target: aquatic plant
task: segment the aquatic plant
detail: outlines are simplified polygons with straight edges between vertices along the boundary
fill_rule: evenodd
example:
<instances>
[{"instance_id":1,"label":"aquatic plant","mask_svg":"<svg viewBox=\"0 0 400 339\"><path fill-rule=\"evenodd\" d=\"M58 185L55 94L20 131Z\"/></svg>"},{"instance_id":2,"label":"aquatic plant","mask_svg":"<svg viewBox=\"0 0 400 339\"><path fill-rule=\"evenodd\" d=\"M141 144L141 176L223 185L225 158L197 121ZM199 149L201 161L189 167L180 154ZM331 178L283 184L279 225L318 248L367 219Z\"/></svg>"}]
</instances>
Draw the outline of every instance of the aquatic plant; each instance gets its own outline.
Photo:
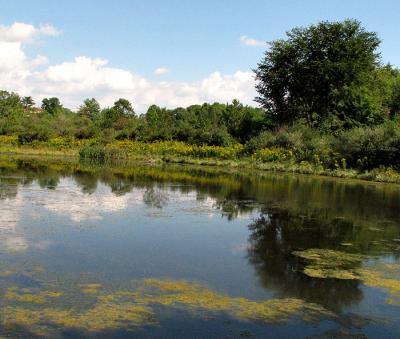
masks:
<instances>
[{"instance_id":1,"label":"aquatic plant","mask_svg":"<svg viewBox=\"0 0 400 339\"><path fill-rule=\"evenodd\" d=\"M377 267L371 268L367 268L358 270L360 277L365 285L372 287L381 289L387 292L388 296L386 300L386 303L400 306L400 265L396 264L384 264Z\"/></svg>"},{"instance_id":2,"label":"aquatic plant","mask_svg":"<svg viewBox=\"0 0 400 339\"><path fill-rule=\"evenodd\" d=\"M150 279L146 279L135 283L132 289L126 290L105 290L99 288L100 284L78 285L83 288L81 297L76 298L77 289L74 288L67 293L61 292L19 289L15 287L7 291L7 299L14 302L4 304L0 311L0 323L4 326L27 326L36 333L48 336L50 332L56 328L68 328L94 332L156 324L159 307L174 308L183 308L196 316L212 313L222 313L237 319L251 321L260 321L268 323L283 323L294 317L299 317L308 322L313 322L328 318L336 318L334 314L318 304L309 303L302 300L293 298L273 299L257 301L239 297L233 297L213 291L201 284L185 281ZM56 308L51 301L52 298L63 298L69 308L64 308L62 299Z\"/></svg>"},{"instance_id":3,"label":"aquatic plant","mask_svg":"<svg viewBox=\"0 0 400 339\"><path fill-rule=\"evenodd\" d=\"M334 317L334 314L317 304L308 303L300 299L292 298L276 299L272 299L260 301L254 301L240 297L232 297L215 292L202 285L183 281L148 279L142 281L146 291L150 288L152 293L147 292L145 297L142 300L147 303L154 304L159 304L165 306L180 306L195 313L201 311L225 313L235 318L247 320L277 323L286 322L290 317L299 316L308 321L314 321L325 317Z\"/></svg>"},{"instance_id":4,"label":"aquatic plant","mask_svg":"<svg viewBox=\"0 0 400 339\"><path fill-rule=\"evenodd\" d=\"M385 302L395 305L400 305L400 265L396 264L377 264L364 267L360 267L362 260L367 258L366 256L325 249L309 249L302 251L294 251L292 254L307 261L303 269L303 273L313 278L327 278L349 280L360 280L365 285L370 287L382 289L387 292L388 296Z\"/></svg>"},{"instance_id":5,"label":"aquatic plant","mask_svg":"<svg viewBox=\"0 0 400 339\"><path fill-rule=\"evenodd\" d=\"M305 260L307 264L304 266L303 273L311 277L320 278L351 279L359 279L359 276L355 268L360 265L364 257L364 256L357 254L353 254L327 249L308 249L304 251L294 251L292 254Z\"/></svg>"}]
</instances>

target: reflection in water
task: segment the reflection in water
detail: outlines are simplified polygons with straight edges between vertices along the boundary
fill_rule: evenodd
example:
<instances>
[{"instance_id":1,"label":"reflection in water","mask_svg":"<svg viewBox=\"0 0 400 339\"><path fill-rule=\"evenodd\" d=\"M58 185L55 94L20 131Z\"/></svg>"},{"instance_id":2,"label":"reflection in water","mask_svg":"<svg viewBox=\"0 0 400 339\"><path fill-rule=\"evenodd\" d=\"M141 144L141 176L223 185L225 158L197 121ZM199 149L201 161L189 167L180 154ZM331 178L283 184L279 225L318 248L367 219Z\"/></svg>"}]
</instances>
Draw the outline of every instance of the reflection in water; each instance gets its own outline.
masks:
<instances>
[{"instance_id":1,"label":"reflection in water","mask_svg":"<svg viewBox=\"0 0 400 339\"><path fill-rule=\"evenodd\" d=\"M281 323L279 335L314 335L322 333L373 334L379 331L390 337L400 332L400 323L395 315L398 310L400 295L398 271L400 248L400 186L285 175L235 173L229 174L223 170L174 166L132 166L106 167L83 163L15 160L0 163L0 265L1 319L3 327L0 334L52 335L63 329L78 328L85 331L99 332L140 327L145 332L156 325L173 337L180 336L171 330L184 312L186 321L199 330L192 335L221 337L227 333L227 323L236 334L245 328L259 334L271 323ZM40 274L18 270L31 261L52 268ZM209 328L199 322L217 319ZM378 320L383 316L391 323L390 328ZM372 303L378 305L376 314L368 307ZM219 328L213 335L206 331ZM316 321L315 326L309 326L308 321ZM279 331L274 327L268 327L268 331Z\"/></svg>"},{"instance_id":2,"label":"reflection in water","mask_svg":"<svg viewBox=\"0 0 400 339\"><path fill-rule=\"evenodd\" d=\"M0 242L1 248L9 251L16 252L25 250L27 247L27 242L23 235L17 231L17 227L20 216L20 209L23 203L22 199L18 196L16 192L14 193L14 199L7 198L3 200L0 216Z\"/></svg>"},{"instance_id":3,"label":"reflection in water","mask_svg":"<svg viewBox=\"0 0 400 339\"><path fill-rule=\"evenodd\" d=\"M319 302L332 308L337 309L343 306L359 302L363 298L357 281L347 280L340 281L328 279L315 279L303 274L301 261L291 253L298 249L331 246L338 245L348 238L352 228L348 223L342 220L336 220L328 222L316 218L315 214L307 215L291 215L287 210L275 209L265 210L260 217L249 226L251 233L249 240L251 244L248 251L249 260L255 267L263 286L279 291L280 295L285 296L289 295L304 299L311 302ZM332 295L337 296L332 299Z\"/></svg>"},{"instance_id":4,"label":"reflection in water","mask_svg":"<svg viewBox=\"0 0 400 339\"><path fill-rule=\"evenodd\" d=\"M146 205L160 209L166 206L168 202L168 195L164 192L162 190L156 189L153 187L146 189L146 190L143 196L143 201Z\"/></svg>"},{"instance_id":5,"label":"reflection in water","mask_svg":"<svg viewBox=\"0 0 400 339\"><path fill-rule=\"evenodd\" d=\"M78 223L88 220L97 220L102 219L102 216L108 213L125 210L128 206L129 202L129 195L116 195L109 190L103 187L88 195L78 188L71 185L68 179L61 179L58 189L50 196L39 192L35 192L36 199L42 204L44 208L55 213L67 216L73 221Z\"/></svg>"}]
</instances>

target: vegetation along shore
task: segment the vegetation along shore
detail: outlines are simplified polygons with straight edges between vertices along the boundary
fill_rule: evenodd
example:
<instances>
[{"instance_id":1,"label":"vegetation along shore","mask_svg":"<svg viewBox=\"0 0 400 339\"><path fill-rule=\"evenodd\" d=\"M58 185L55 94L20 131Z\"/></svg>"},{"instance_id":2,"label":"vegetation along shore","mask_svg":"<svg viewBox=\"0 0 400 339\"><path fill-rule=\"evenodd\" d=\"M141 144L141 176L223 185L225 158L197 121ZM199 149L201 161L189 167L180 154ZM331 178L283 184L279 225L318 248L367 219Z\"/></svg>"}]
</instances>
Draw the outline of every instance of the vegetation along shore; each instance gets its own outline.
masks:
<instances>
[{"instance_id":1,"label":"vegetation along shore","mask_svg":"<svg viewBox=\"0 0 400 339\"><path fill-rule=\"evenodd\" d=\"M383 64L378 51L380 40L375 32L367 32L357 20L346 20L341 22L324 22L304 28L296 28L287 33L286 39L273 41L255 70L258 107L245 106L237 100L225 104L217 103L167 109L152 104L144 114L136 114L131 102L122 98L116 101L113 106L102 108L94 98L85 100L76 112L66 109L56 97L43 99L41 108L36 107L32 97L22 97L15 93L0 90L0 154L65 155L96 161L138 160L227 166L365 179L369 180L400 183L400 128L399 124L400 102L400 70L389 64Z\"/></svg>"}]
</instances>

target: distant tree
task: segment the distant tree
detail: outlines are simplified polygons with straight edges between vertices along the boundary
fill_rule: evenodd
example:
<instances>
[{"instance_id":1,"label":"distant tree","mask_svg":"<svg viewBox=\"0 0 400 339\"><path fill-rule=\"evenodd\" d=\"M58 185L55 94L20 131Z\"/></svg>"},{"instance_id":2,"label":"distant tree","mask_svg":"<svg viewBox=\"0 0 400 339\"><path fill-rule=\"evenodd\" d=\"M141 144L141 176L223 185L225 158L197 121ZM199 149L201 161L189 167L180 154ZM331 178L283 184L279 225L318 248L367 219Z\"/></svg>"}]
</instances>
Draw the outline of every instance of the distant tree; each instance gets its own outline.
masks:
<instances>
[{"instance_id":1,"label":"distant tree","mask_svg":"<svg viewBox=\"0 0 400 339\"><path fill-rule=\"evenodd\" d=\"M86 99L83 104L79 107L78 111L78 115L86 117L90 119L94 119L100 112L100 106L98 102L95 98L90 98L92 99Z\"/></svg>"},{"instance_id":2,"label":"distant tree","mask_svg":"<svg viewBox=\"0 0 400 339\"><path fill-rule=\"evenodd\" d=\"M304 119L309 126L321 126L324 122L328 121L341 127L349 127L359 124L378 122L381 118L379 110L379 98L374 97L374 73L379 64L380 57L377 51L380 41L375 32L367 32L357 20L346 20L342 22L324 22L304 28L296 28L288 32L286 40L276 40L271 43L262 60L255 71L257 82L256 88L259 94L256 100L271 113L273 120L278 124L284 124L292 122L297 119Z\"/></svg>"},{"instance_id":3,"label":"distant tree","mask_svg":"<svg viewBox=\"0 0 400 339\"><path fill-rule=\"evenodd\" d=\"M18 94L5 91L0 91L0 117L15 117L23 112L23 106L21 102L21 100Z\"/></svg>"},{"instance_id":4,"label":"distant tree","mask_svg":"<svg viewBox=\"0 0 400 339\"><path fill-rule=\"evenodd\" d=\"M63 111L63 107L60 102L58 98L54 97L50 97L52 98L46 98L42 100L42 109L50 115L53 116L55 116L59 114Z\"/></svg>"},{"instance_id":5,"label":"distant tree","mask_svg":"<svg viewBox=\"0 0 400 339\"><path fill-rule=\"evenodd\" d=\"M32 97L30 96L26 96L21 99L21 102L25 110L25 111L29 111L35 104L35 103Z\"/></svg>"},{"instance_id":6,"label":"distant tree","mask_svg":"<svg viewBox=\"0 0 400 339\"><path fill-rule=\"evenodd\" d=\"M160 107L156 105L151 105L148 109L144 117L146 124L146 134L144 139L149 141L158 140L170 140L175 136L177 124L176 118L173 111Z\"/></svg>"},{"instance_id":7,"label":"distant tree","mask_svg":"<svg viewBox=\"0 0 400 339\"><path fill-rule=\"evenodd\" d=\"M135 113L133 108L132 105L129 100L122 98L121 98L114 102L114 104L112 108L117 112L117 115L121 116L125 116L134 115Z\"/></svg>"}]
</instances>

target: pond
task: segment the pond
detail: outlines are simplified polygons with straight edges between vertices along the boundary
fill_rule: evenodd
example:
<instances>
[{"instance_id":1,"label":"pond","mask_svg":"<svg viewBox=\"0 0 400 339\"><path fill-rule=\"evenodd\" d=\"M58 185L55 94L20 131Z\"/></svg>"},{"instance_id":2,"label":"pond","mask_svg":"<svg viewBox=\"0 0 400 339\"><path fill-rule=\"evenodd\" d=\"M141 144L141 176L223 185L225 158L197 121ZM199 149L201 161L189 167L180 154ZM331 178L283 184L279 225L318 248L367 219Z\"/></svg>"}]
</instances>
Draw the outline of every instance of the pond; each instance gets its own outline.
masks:
<instances>
[{"instance_id":1,"label":"pond","mask_svg":"<svg viewBox=\"0 0 400 339\"><path fill-rule=\"evenodd\" d=\"M0 335L8 337L120 337L162 338L319 337L400 337L400 186L357 181L201 167L170 165L120 164L109 166L63 160L18 159L2 158L0 162Z\"/></svg>"}]
</instances>

